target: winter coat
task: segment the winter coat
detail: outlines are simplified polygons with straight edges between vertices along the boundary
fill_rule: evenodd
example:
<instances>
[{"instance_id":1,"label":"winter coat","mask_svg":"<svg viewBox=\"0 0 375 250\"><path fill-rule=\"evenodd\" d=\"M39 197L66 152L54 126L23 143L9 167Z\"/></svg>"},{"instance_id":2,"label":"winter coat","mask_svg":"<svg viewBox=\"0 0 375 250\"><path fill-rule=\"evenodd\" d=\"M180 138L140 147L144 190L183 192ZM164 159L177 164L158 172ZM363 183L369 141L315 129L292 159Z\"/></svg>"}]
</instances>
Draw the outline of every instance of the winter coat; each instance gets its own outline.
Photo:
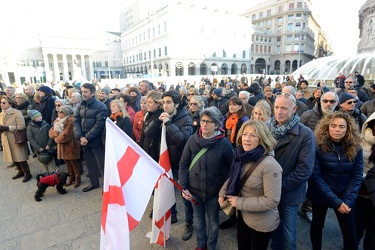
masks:
<instances>
[{"instance_id":1,"label":"winter coat","mask_svg":"<svg viewBox=\"0 0 375 250\"><path fill-rule=\"evenodd\" d=\"M135 116L134 121L132 129L133 135L135 139L136 142L139 143L141 138L143 125L144 124L145 112L141 110L135 114Z\"/></svg>"},{"instance_id":2,"label":"winter coat","mask_svg":"<svg viewBox=\"0 0 375 250\"><path fill-rule=\"evenodd\" d=\"M41 125L40 127L33 122L35 121L31 121L29 125L27 127L27 137L29 142L33 149L34 154L37 154L41 148L45 150L47 145L49 148L53 148L52 147L55 143L54 142L49 136L50 125L45 121L43 120Z\"/></svg>"},{"instance_id":3,"label":"winter coat","mask_svg":"<svg viewBox=\"0 0 375 250\"><path fill-rule=\"evenodd\" d=\"M354 109L351 113L345 112L341 109L339 111L346 113L347 113L353 117L351 118L354 118L356 126L357 126L358 131L361 131L363 126L363 125L367 119L367 117L358 109Z\"/></svg>"},{"instance_id":4,"label":"winter coat","mask_svg":"<svg viewBox=\"0 0 375 250\"><path fill-rule=\"evenodd\" d=\"M233 148L236 148L238 146L237 139L238 133L243 123L249 120L250 119L246 116L243 116L238 122L236 125L235 137L235 143L232 144ZM226 127L227 115L225 115L222 117L222 121L224 132L225 132L225 136L229 139L228 131Z\"/></svg>"},{"instance_id":5,"label":"winter coat","mask_svg":"<svg viewBox=\"0 0 375 250\"><path fill-rule=\"evenodd\" d=\"M111 119L116 125L130 137L132 137L132 126L129 117L122 117L118 116L116 119L116 121L112 120L112 117Z\"/></svg>"},{"instance_id":6,"label":"winter coat","mask_svg":"<svg viewBox=\"0 0 375 250\"><path fill-rule=\"evenodd\" d=\"M328 206L329 208L337 209L343 202L352 208L355 206L355 201L359 191L363 178L363 158L362 149L358 149L357 155L353 161L351 161L345 156L341 145L332 145L333 152L324 152L319 148L316 149L315 165L313 173L309 180L307 195L309 199L313 202Z\"/></svg>"},{"instance_id":7,"label":"winter coat","mask_svg":"<svg viewBox=\"0 0 375 250\"><path fill-rule=\"evenodd\" d=\"M171 120L165 123L166 129L166 141L168 148L169 156L172 169L178 169L181 156L185 145L188 139L192 134L193 128L192 124L192 120L184 106L178 106L177 113L173 116ZM161 128L162 124L161 120L157 119L149 125L156 128Z\"/></svg>"},{"instance_id":8,"label":"winter coat","mask_svg":"<svg viewBox=\"0 0 375 250\"><path fill-rule=\"evenodd\" d=\"M101 137L105 126L105 122L107 113L107 109L105 105L94 97L88 102L82 100L81 104L77 109L74 116L73 125L75 136L79 141L81 137L85 137L88 141L88 144L84 147L101 147L103 146Z\"/></svg>"},{"instance_id":9,"label":"winter coat","mask_svg":"<svg viewBox=\"0 0 375 250\"><path fill-rule=\"evenodd\" d=\"M128 113L131 124L131 127L134 123L135 115L136 112L134 110L131 106L127 106L126 109L127 113Z\"/></svg>"},{"instance_id":10,"label":"winter coat","mask_svg":"<svg viewBox=\"0 0 375 250\"><path fill-rule=\"evenodd\" d=\"M248 103L253 106L255 106L258 101L261 100L265 99L265 96L263 92L260 92L254 95L255 96L250 97Z\"/></svg>"},{"instance_id":11,"label":"winter coat","mask_svg":"<svg viewBox=\"0 0 375 250\"><path fill-rule=\"evenodd\" d=\"M15 138L13 133L16 129L19 130L23 130L26 128L24 119L22 113L18 110L11 108L7 110L3 110L0 114L0 125L5 126L9 126L9 131L3 131L1 134L1 141L3 148L3 156L4 162L22 162L28 160L28 152L26 143L20 144L15 144Z\"/></svg>"},{"instance_id":12,"label":"winter coat","mask_svg":"<svg viewBox=\"0 0 375 250\"><path fill-rule=\"evenodd\" d=\"M233 149L228 139L226 139L221 128L221 134L215 138L209 140L205 139L199 135L199 130L192 136L188 139L179 163L179 181L183 189L187 189L192 195L200 198L201 199L206 199L211 197L218 196L220 189L229 176L230 169L233 159ZM189 167L193 159L203 147L208 147L208 149L197 161L191 170L189 172Z\"/></svg>"},{"instance_id":13,"label":"winter coat","mask_svg":"<svg viewBox=\"0 0 375 250\"><path fill-rule=\"evenodd\" d=\"M311 110L306 111L301 115L300 119L300 123L306 126L312 130L313 132L319 122L323 117L323 115L321 111L321 106L319 105L317 106L316 106Z\"/></svg>"},{"instance_id":14,"label":"winter coat","mask_svg":"<svg viewBox=\"0 0 375 250\"><path fill-rule=\"evenodd\" d=\"M81 148L80 141L75 138L74 134L73 125L74 115L70 115L63 123L64 124L64 128L63 132L59 132L53 129L55 128L53 126L49 131L49 135L57 144L57 157L58 159L69 160L75 160L80 158L80 154Z\"/></svg>"},{"instance_id":15,"label":"winter coat","mask_svg":"<svg viewBox=\"0 0 375 250\"><path fill-rule=\"evenodd\" d=\"M28 100L25 101L19 105L15 105L17 106L15 108L20 111L21 111L22 114L25 120L25 124L26 126L30 123L31 119L29 115L28 116L27 111L32 109L32 106Z\"/></svg>"},{"instance_id":16,"label":"winter coat","mask_svg":"<svg viewBox=\"0 0 375 250\"><path fill-rule=\"evenodd\" d=\"M55 111L55 100L52 96L48 96L48 95L44 97L43 98L40 103L39 109L38 111L42 114L43 120L44 120L49 124L51 125L52 117L52 113L54 109Z\"/></svg>"},{"instance_id":17,"label":"winter coat","mask_svg":"<svg viewBox=\"0 0 375 250\"><path fill-rule=\"evenodd\" d=\"M193 130L193 135L200 127L200 112L203 110L198 110L195 112L194 113L190 110L188 110L190 117L191 115L192 120Z\"/></svg>"},{"instance_id":18,"label":"winter coat","mask_svg":"<svg viewBox=\"0 0 375 250\"><path fill-rule=\"evenodd\" d=\"M308 178L310 177L314 169L315 149L315 138L313 132L308 128L301 124L297 124L276 142L277 144L274 150L275 154L275 158L281 166L283 170L282 189L280 204L285 205L298 205L305 201L306 197L306 186Z\"/></svg>"},{"instance_id":19,"label":"winter coat","mask_svg":"<svg viewBox=\"0 0 375 250\"><path fill-rule=\"evenodd\" d=\"M210 102L209 107L210 107L214 106L218 108L222 114L223 115L224 115L228 112L229 108L229 100L224 97L223 97L219 100L214 100Z\"/></svg>"},{"instance_id":20,"label":"winter coat","mask_svg":"<svg viewBox=\"0 0 375 250\"><path fill-rule=\"evenodd\" d=\"M244 221L250 228L260 232L271 232L277 228L280 222L279 214L277 209L281 196L282 169L278 162L271 156L265 157L249 177L241 190L236 202L236 206L237 210L240 210ZM241 176L242 178L250 167L254 162L248 162L243 165ZM225 196L228 182L228 179L221 189L219 194L220 198Z\"/></svg>"},{"instance_id":21,"label":"winter coat","mask_svg":"<svg viewBox=\"0 0 375 250\"><path fill-rule=\"evenodd\" d=\"M155 121L159 119L159 117L163 111L164 110L158 109L155 111L146 113L142 131L141 139L139 144L146 153L157 162L159 161L160 150L161 130L161 126L160 124L156 125Z\"/></svg>"},{"instance_id":22,"label":"winter coat","mask_svg":"<svg viewBox=\"0 0 375 250\"><path fill-rule=\"evenodd\" d=\"M369 162L369 156L371 155L372 151L372 147L373 145L375 149L375 136L374 136L372 128L369 127L369 122L374 121L375 123L375 113L373 113L366 121L363 126L362 129L362 143L363 155L364 173L366 173L374 166L374 162Z\"/></svg>"},{"instance_id":23,"label":"winter coat","mask_svg":"<svg viewBox=\"0 0 375 250\"><path fill-rule=\"evenodd\" d=\"M140 103L141 97L141 95L139 94L133 97L131 97L131 102L130 100L129 104L133 109L136 113L140 111L141 111Z\"/></svg>"},{"instance_id":24,"label":"winter coat","mask_svg":"<svg viewBox=\"0 0 375 250\"><path fill-rule=\"evenodd\" d=\"M374 207L375 207L375 166L368 171L366 177L365 182L370 198Z\"/></svg>"},{"instance_id":25,"label":"winter coat","mask_svg":"<svg viewBox=\"0 0 375 250\"><path fill-rule=\"evenodd\" d=\"M375 111L375 98L374 100L370 100L366 102L362 105L360 109L362 113L368 117L372 115Z\"/></svg>"}]
</instances>

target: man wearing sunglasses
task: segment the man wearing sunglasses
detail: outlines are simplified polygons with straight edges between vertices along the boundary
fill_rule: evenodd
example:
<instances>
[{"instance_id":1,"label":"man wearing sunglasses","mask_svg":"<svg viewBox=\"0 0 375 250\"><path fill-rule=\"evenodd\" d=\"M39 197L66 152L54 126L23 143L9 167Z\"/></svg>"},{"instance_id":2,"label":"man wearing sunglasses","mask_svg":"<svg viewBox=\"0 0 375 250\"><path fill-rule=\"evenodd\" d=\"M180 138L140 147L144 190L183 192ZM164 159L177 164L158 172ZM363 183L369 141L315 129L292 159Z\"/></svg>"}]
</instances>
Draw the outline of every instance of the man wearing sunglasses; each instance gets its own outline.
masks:
<instances>
[{"instance_id":1,"label":"man wearing sunglasses","mask_svg":"<svg viewBox=\"0 0 375 250\"><path fill-rule=\"evenodd\" d=\"M344 92L340 95L339 99L340 107L340 111L350 114L354 119L358 129L359 129L360 132L362 128L362 126L365 122L367 118L360 110L355 107L355 105L357 101L354 96L353 96L346 92Z\"/></svg>"},{"instance_id":2,"label":"man wearing sunglasses","mask_svg":"<svg viewBox=\"0 0 375 250\"><path fill-rule=\"evenodd\" d=\"M349 89L353 87L357 86L357 82L356 78L352 77L347 77L344 82L345 86L343 90L337 92L338 97L339 96L344 92L349 92ZM363 88L357 88L357 95L359 99L360 100L364 103L369 100L368 95L361 89Z\"/></svg>"}]
</instances>

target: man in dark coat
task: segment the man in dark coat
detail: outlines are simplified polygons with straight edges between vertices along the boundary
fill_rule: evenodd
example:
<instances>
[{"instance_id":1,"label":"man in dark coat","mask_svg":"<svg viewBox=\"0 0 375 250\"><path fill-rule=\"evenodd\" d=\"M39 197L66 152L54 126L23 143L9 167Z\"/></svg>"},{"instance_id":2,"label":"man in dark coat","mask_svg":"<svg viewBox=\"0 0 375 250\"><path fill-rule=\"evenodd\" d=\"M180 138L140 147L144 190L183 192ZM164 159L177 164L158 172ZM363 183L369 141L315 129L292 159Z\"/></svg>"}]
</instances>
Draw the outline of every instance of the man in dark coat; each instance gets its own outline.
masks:
<instances>
[{"instance_id":1,"label":"man in dark coat","mask_svg":"<svg viewBox=\"0 0 375 250\"><path fill-rule=\"evenodd\" d=\"M81 88L82 94L82 101L75 114L73 123L75 136L80 142L86 162L90 181L90 185L84 188L82 192L87 192L99 187L99 172L103 175L104 169L104 147L102 141L102 134L105 127L105 120L107 116L107 107L101 102L95 98L95 86L86 82Z\"/></svg>"},{"instance_id":2,"label":"man in dark coat","mask_svg":"<svg viewBox=\"0 0 375 250\"><path fill-rule=\"evenodd\" d=\"M364 86L365 82L364 76L358 73L360 72L356 71L355 70L355 75L357 82L357 83L356 87L361 88Z\"/></svg>"},{"instance_id":3,"label":"man in dark coat","mask_svg":"<svg viewBox=\"0 0 375 250\"><path fill-rule=\"evenodd\" d=\"M51 125L52 118L52 114L55 109L55 100L52 96L52 89L47 86L41 86L40 88L39 86L38 92L41 99L40 105L38 110L42 115L43 119L50 125Z\"/></svg>"}]
</instances>

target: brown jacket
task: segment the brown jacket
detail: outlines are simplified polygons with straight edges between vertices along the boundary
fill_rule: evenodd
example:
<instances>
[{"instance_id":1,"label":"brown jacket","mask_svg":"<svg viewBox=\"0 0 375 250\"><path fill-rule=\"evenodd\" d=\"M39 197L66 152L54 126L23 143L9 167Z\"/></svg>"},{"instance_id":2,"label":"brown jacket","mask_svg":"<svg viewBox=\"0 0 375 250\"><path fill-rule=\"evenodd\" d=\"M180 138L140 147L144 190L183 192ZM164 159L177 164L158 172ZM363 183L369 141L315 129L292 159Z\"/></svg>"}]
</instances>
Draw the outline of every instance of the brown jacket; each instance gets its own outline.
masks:
<instances>
[{"instance_id":1,"label":"brown jacket","mask_svg":"<svg viewBox=\"0 0 375 250\"><path fill-rule=\"evenodd\" d=\"M22 113L18 110L10 108L6 111L2 111L0 114L0 125L9 126L9 131L5 131L1 133L1 140L3 148L3 156L5 162L22 162L28 160L28 152L27 148L26 143L22 144L16 144L14 135L12 132L16 130L23 130L25 129L25 121Z\"/></svg>"},{"instance_id":2,"label":"brown jacket","mask_svg":"<svg viewBox=\"0 0 375 250\"><path fill-rule=\"evenodd\" d=\"M75 160L80 158L80 142L75 138L73 128L73 119L74 115L70 115L69 118L64 121L64 131L60 133L61 132L55 131L53 125L49 132L49 134L50 138L54 139L57 144L57 157L58 159L69 160ZM55 123L57 122L56 120Z\"/></svg>"}]
</instances>

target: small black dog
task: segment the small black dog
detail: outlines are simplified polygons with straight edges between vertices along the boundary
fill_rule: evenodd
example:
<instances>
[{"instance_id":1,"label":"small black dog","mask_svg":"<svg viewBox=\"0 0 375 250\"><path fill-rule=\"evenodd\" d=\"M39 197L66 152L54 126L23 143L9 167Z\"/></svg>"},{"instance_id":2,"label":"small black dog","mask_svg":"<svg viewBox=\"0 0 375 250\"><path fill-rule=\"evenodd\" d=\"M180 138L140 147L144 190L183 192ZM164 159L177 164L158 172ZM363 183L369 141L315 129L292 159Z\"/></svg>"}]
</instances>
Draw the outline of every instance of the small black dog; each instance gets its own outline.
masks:
<instances>
[{"instance_id":1,"label":"small black dog","mask_svg":"<svg viewBox=\"0 0 375 250\"><path fill-rule=\"evenodd\" d=\"M39 197L42 197L47 187L52 186L52 187L56 185L56 187L57 191L61 194L66 194L67 192L63 187L66 183L67 177L68 179L69 174L65 172L60 172L62 173L54 173L46 176L43 174L39 174L36 176L38 189L35 194L35 200L39 202L39 201L43 200Z\"/></svg>"}]
</instances>

